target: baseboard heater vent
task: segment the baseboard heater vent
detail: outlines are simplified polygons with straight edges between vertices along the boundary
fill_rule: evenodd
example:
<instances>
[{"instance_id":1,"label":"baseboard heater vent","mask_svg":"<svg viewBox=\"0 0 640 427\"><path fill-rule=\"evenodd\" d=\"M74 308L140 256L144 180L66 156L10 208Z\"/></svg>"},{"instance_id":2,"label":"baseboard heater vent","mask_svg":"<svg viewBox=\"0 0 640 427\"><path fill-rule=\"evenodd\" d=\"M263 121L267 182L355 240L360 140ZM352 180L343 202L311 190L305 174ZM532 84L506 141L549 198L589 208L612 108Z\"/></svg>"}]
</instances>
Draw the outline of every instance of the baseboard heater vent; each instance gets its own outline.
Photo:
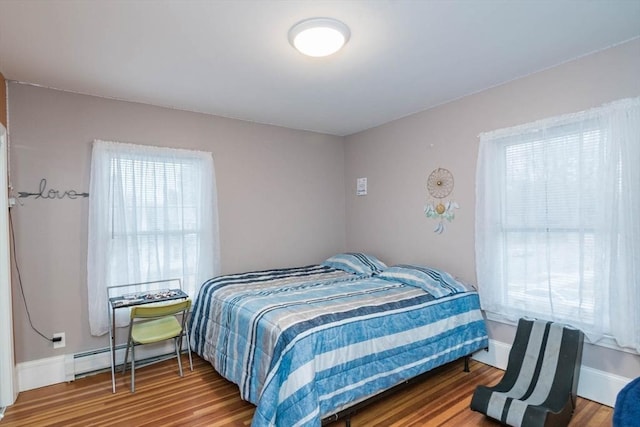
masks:
<instances>
[{"instance_id":1,"label":"baseboard heater vent","mask_svg":"<svg viewBox=\"0 0 640 427\"><path fill-rule=\"evenodd\" d=\"M76 379L104 372L110 371L111 367L110 356L110 347L77 353L73 355L73 379ZM165 360L174 356L174 351L173 342L169 340L163 343L152 345L136 346L136 366L142 366L160 361ZM116 361L116 368L121 367L124 361L124 357L126 349L126 344L120 344L115 347ZM182 346L182 351L186 351L186 339Z\"/></svg>"}]
</instances>

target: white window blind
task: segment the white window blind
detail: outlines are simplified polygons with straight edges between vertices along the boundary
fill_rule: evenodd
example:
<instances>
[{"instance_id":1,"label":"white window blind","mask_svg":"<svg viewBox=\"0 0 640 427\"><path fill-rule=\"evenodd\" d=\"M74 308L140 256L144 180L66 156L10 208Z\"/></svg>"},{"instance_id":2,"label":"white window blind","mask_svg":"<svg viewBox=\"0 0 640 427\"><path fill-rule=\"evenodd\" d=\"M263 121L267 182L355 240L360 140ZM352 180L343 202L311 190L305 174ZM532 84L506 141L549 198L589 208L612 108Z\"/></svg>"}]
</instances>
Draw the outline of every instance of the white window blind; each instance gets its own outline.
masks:
<instances>
[{"instance_id":1,"label":"white window blind","mask_svg":"<svg viewBox=\"0 0 640 427\"><path fill-rule=\"evenodd\" d=\"M640 162L640 99L622 101L589 111L545 120L523 126L482 134L477 172L476 227L476 261L481 300L485 310L513 321L522 316L538 317L568 323L581 328L593 342L606 335L614 337L620 346L638 349L640 345L640 320L635 309L627 309L629 301L640 302L640 230L635 216L640 204L640 173L631 170Z\"/></svg>"},{"instance_id":2,"label":"white window blind","mask_svg":"<svg viewBox=\"0 0 640 427\"><path fill-rule=\"evenodd\" d=\"M214 171L211 153L99 141L95 141L93 145L90 196L88 266L89 314L92 334L99 335L108 332L108 318L106 302L106 290L107 286L180 278L185 292L195 299L201 283L219 273L218 227ZM123 317L117 322L122 326L129 321Z\"/></svg>"}]
</instances>

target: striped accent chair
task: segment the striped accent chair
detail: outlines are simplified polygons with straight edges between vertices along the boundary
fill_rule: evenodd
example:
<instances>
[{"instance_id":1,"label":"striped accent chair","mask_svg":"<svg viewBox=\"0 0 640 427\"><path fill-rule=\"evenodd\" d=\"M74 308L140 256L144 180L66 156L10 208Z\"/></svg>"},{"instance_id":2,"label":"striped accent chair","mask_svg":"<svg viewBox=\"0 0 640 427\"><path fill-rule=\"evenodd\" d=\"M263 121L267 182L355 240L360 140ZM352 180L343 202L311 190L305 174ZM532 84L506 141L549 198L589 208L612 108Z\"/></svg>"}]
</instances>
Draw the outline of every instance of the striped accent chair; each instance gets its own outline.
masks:
<instances>
[{"instance_id":1,"label":"striped accent chair","mask_svg":"<svg viewBox=\"0 0 640 427\"><path fill-rule=\"evenodd\" d=\"M523 318L519 320L515 339L509 354L507 369L501 381L496 386L478 386L474 393L471 404L471 408L505 424L516 427L543 426L567 426L575 408L577 387L584 339L584 335L580 330L558 323Z\"/></svg>"}]
</instances>

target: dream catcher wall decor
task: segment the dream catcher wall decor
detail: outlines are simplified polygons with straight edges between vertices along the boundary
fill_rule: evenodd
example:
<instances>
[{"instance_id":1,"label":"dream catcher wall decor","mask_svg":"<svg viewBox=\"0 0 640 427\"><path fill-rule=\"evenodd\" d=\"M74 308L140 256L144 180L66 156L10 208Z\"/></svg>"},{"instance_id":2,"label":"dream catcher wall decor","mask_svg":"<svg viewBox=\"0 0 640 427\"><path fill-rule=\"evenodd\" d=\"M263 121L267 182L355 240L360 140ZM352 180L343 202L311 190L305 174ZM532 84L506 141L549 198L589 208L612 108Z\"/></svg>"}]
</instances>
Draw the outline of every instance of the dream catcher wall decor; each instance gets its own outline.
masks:
<instances>
[{"instance_id":1,"label":"dream catcher wall decor","mask_svg":"<svg viewBox=\"0 0 640 427\"><path fill-rule=\"evenodd\" d=\"M455 217L454 209L458 209L459 205L455 202L451 200L446 201L445 198L451 194L454 186L454 180L453 176L449 170L442 168L437 168L430 173L427 182L427 190L432 199L424 208L424 212L427 218L437 219L438 223L434 229L434 232L440 234L445 231L445 220L451 222Z\"/></svg>"}]
</instances>

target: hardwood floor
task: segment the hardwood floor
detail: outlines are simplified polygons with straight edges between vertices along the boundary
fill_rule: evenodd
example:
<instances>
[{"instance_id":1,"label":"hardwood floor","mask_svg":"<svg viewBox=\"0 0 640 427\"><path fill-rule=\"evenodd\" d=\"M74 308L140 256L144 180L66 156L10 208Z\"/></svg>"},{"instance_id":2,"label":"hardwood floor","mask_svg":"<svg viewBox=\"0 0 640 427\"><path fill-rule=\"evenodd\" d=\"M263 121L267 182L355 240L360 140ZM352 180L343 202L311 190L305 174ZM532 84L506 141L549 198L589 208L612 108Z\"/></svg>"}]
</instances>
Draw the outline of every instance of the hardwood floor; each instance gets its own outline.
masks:
<instances>
[{"instance_id":1,"label":"hardwood floor","mask_svg":"<svg viewBox=\"0 0 640 427\"><path fill-rule=\"evenodd\" d=\"M110 373L97 374L68 383L54 385L20 393L16 403L7 409L0 427L21 426L143 426L245 426L250 425L254 409L253 405L241 400L236 386L219 376L208 363L194 355L194 371L185 370L184 378L178 377L176 360L168 360L136 370L136 394L129 393L129 375L117 374L117 394L112 394ZM472 394L477 384L493 384L501 378L502 371L472 360L470 373L463 372L463 362L457 362L422 382L411 385L395 394L360 411L351 418L352 427L379 426L497 426L500 425L469 409ZM579 398L576 412L569 426L611 426L612 408ZM344 422L333 422L330 427L344 426ZM188 367L188 360L183 356L183 361Z\"/></svg>"}]
</instances>

